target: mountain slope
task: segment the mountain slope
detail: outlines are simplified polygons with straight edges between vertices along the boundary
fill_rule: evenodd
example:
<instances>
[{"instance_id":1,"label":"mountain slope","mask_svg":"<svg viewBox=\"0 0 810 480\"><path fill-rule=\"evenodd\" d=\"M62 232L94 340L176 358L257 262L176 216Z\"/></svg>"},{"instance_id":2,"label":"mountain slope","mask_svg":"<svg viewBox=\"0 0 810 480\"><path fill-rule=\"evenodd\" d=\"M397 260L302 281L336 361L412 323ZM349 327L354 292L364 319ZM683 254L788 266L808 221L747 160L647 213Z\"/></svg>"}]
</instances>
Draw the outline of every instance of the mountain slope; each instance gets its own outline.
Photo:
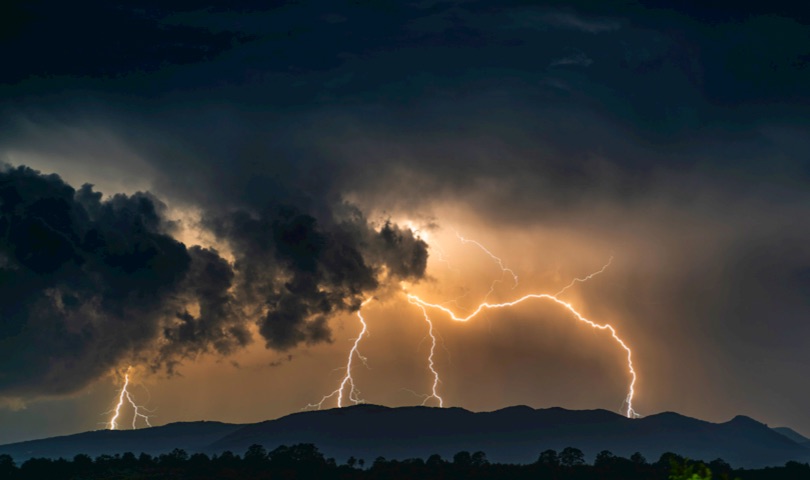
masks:
<instances>
[{"instance_id":1,"label":"mountain slope","mask_svg":"<svg viewBox=\"0 0 810 480\"><path fill-rule=\"evenodd\" d=\"M245 425L231 425L212 422L184 423L133 431L100 431L0 446L0 453L10 453L18 462L33 456L71 457L78 453L95 455L145 451L153 455L179 448L192 452L219 453L228 450L241 455L251 444L263 444L269 451L280 445L314 442L326 456L342 461L351 456L371 461L379 456L391 459L427 457L435 452L448 459L461 450L486 452L492 462L533 463L541 451L551 448L559 451L568 446L580 448L590 462L602 449L627 458L638 450L652 462L668 450L691 458L710 460L721 457L734 466L747 467L782 465L789 460L810 461L810 450L753 419L739 416L727 422L715 424L668 412L633 420L605 410L570 411L561 408L533 409L525 406L511 407L491 412L472 412L459 408L405 407L393 408L371 405L359 405L340 409L296 413L274 420Z\"/></svg>"},{"instance_id":2,"label":"mountain slope","mask_svg":"<svg viewBox=\"0 0 810 480\"><path fill-rule=\"evenodd\" d=\"M790 428L786 427L774 427L773 430L783 435L797 443L805 446L810 447L810 439L800 434L794 430Z\"/></svg>"},{"instance_id":3,"label":"mountain slope","mask_svg":"<svg viewBox=\"0 0 810 480\"><path fill-rule=\"evenodd\" d=\"M69 459L81 453L95 457L99 455L132 452L136 453L145 452L155 455L169 452L175 448L181 448L190 452L199 451L211 443L239 429L242 425L227 424L218 422L179 422L156 427L133 430L100 430L71 435L28 441L0 446L0 453L9 454L19 462L32 457L65 458Z\"/></svg>"},{"instance_id":4,"label":"mountain slope","mask_svg":"<svg viewBox=\"0 0 810 480\"><path fill-rule=\"evenodd\" d=\"M540 452L549 448L560 450L568 446L579 447L590 461L603 449L627 458L638 450L653 461L669 450L691 458L711 460L720 457L736 466L782 465L789 460L810 461L810 449L800 446L764 425L746 417L736 417L727 423L715 424L672 413L664 413L640 419L629 419L605 410L573 411L558 408L534 410L528 407L512 407L492 412L473 413L459 408L440 409L427 407L390 408L368 405L340 409L296 414L276 420L245 426L212 444L207 451L212 452L227 450L242 452L251 444L258 443L270 448L278 445L306 442L316 443L325 454L341 460L351 455L371 459L382 456L388 459L418 457L425 458L435 452L447 458L461 450L483 450L493 462L528 463L535 461Z\"/></svg>"}]
</instances>

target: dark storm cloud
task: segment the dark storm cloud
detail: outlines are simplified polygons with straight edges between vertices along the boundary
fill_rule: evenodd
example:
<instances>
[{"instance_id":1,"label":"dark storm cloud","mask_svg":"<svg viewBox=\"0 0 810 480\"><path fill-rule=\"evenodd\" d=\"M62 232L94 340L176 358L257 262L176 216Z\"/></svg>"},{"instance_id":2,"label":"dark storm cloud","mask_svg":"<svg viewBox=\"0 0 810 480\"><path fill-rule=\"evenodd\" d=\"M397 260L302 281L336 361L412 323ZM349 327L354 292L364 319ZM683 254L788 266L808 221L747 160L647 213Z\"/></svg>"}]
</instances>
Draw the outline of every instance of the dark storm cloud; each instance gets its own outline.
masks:
<instances>
[{"instance_id":1,"label":"dark storm cloud","mask_svg":"<svg viewBox=\"0 0 810 480\"><path fill-rule=\"evenodd\" d=\"M156 365L165 365L170 372L183 358L196 355L201 352L212 351L222 355L227 355L250 343L251 335L247 327L244 315L230 290L234 283L234 273L230 264L214 250L193 246L187 249L192 262L181 288L189 296L186 298L196 300L199 313L195 316L186 309L176 312L174 321L164 323L162 335L166 342L161 344Z\"/></svg>"},{"instance_id":2,"label":"dark storm cloud","mask_svg":"<svg viewBox=\"0 0 810 480\"><path fill-rule=\"evenodd\" d=\"M191 1L173 2L170 8L163 2L113 2L95 1L70 3L46 1L16 1L12 0L0 6L0 54L9 63L0 76L0 83L15 82L38 76L70 76L113 77L135 72L153 71L167 65L192 63L212 58L236 44L250 40L249 36L233 32L211 32L205 29L164 24L161 19L175 12L200 9L208 6L207 2Z\"/></svg>"},{"instance_id":3,"label":"dark storm cloud","mask_svg":"<svg viewBox=\"0 0 810 480\"><path fill-rule=\"evenodd\" d=\"M185 358L205 351L226 355L250 342L246 307L260 312L259 329L269 348L288 349L302 342L313 343L330 340L329 317L340 311L356 311L364 297L375 289L384 272L391 278L418 280L424 273L427 258L426 245L409 232L387 223L376 232L359 213L324 228L314 217L281 205L253 216L244 209L211 221L214 232L233 246L237 261L234 268L215 251L197 246L188 248L167 234L174 226L163 219L164 205L151 194L115 195L106 200L88 184L76 191L55 175L43 175L26 167L6 168L0 176L0 230L2 234L0 275L1 334L0 391L5 395L63 394L75 391L122 362L144 361L170 372Z\"/></svg>"},{"instance_id":4,"label":"dark storm cloud","mask_svg":"<svg viewBox=\"0 0 810 480\"><path fill-rule=\"evenodd\" d=\"M265 115L223 126L219 112L194 116L192 122L178 121L171 102L162 91L217 83L204 62L255 38L250 35L208 25L200 27L187 24L214 17L208 6L189 1L169 8L156 4L85 4L74 8L46 2L9 6L23 26L9 33L2 47L20 61L5 79L6 136L21 132L12 118L34 104L22 99L49 90L48 82L91 85L112 104L125 105L129 114L107 117L114 135L132 143L133 150L160 165L155 182L176 199L203 207L203 222L230 248L237 262L231 266L214 250L186 246L172 239L172 228L153 207L160 203L150 194L117 195L106 201L86 187L77 192L53 178L64 190L63 198L90 221L106 227L107 236L76 254L70 242L53 240L54 256L35 264L43 246L30 245L33 275L56 275L38 283L19 286L30 306L21 309L5 334L18 348L6 351L7 365L26 362L39 367L5 380L0 389L6 395L50 394L74 391L123 361L137 358L172 371L182 359L207 351L227 355L250 341L246 322L258 320L260 332L268 347L281 349L330 340L329 318L340 311L353 311L385 278L418 280L426 269L427 245L409 232L388 223L377 229L356 210L343 204L335 182L336 168L295 145L265 139L266 132L251 122L267 119ZM260 68L287 71L287 62L310 62L302 70L322 69L326 59L311 55L267 54L268 43L290 44L286 37L308 36L307 30L290 29L274 19L269 29L281 28L282 37L271 32L255 50ZM37 107L29 127L38 132L46 124L63 126L66 113L94 121L99 110L90 103L61 104L61 96L51 97ZM141 212L135 227L166 256L151 260L152 249L118 242L125 267L105 265L119 257L107 251L106 237L115 237L134 208ZM187 64L201 72L180 71L167 83L136 80L152 72ZM34 307L48 314L48 329L26 329ZM118 92L130 90L159 99L133 102ZM228 63L243 60L237 56L220 58L213 68L220 73L229 70ZM65 304L97 320L86 328ZM306 15L279 6L278 16L306 19ZM78 334L61 337L55 333L78 321ZM53 349L55 356L32 361L34 350ZM71 147L79 155L93 140L84 137ZM63 278L57 275L69 261L82 263ZM96 255L104 273L97 273L85 257ZM58 50L48 50L50 40L65 32ZM61 303L43 301L45 292L57 292ZM52 212L53 222L65 222L65 212ZM279 128L279 120L270 118L265 125ZM57 273L36 271L54 265ZM51 35L35 37L38 31L50 31ZM80 289L68 298L62 291ZM131 284L150 289L142 293ZM69 373L79 368L81 378ZM97 160L107 167L108 158ZM233 79L245 81L239 72ZM153 119L159 109L162 120ZM8 252L20 250L9 244Z\"/></svg>"},{"instance_id":5,"label":"dark storm cloud","mask_svg":"<svg viewBox=\"0 0 810 480\"><path fill-rule=\"evenodd\" d=\"M5 396L73 393L110 369L139 356L162 335L163 340L156 366L173 360L177 353L185 354L213 349L224 353L249 341L242 325L234 325L228 290L233 279L229 267L215 252L194 247L190 250L165 233L161 202L149 194L116 195L106 200L88 184L76 191L55 175L43 175L26 167L4 168L0 174L0 253L2 260L0 287L2 328L0 332L0 390ZM182 309L187 303L199 302L200 315L195 318Z\"/></svg>"},{"instance_id":6,"label":"dark storm cloud","mask_svg":"<svg viewBox=\"0 0 810 480\"><path fill-rule=\"evenodd\" d=\"M357 310L367 294L378 287L378 278L385 272L389 278L417 280L424 275L427 261L427 245L411 232L387 223L377 233L360 213L353 210L343 219L326 218L320 223L315 217L288 206L268 207L256 214L241 210L209 220L213 231L232 246L237 257L235 267L240 276L242 297L246 304L255 305L263 312L258 326L269 348L288 349L302 342L312 343L330 340L330 331L325 319L336 312Z\"/></svg>"},{"instance_id":7,"label":"dark storm cloud","mask_svg":"<svg viewBox=\"0 0 810 480\"><path fill-rule=\"evenodd\" d=\"M192 2L170 11L161 7L116 10L110 29L124 16L146 35L105 36L106 24L85 19L77 23L97 39L116 38L72 63L36 42L29 57L16 50L15 83L0 86L0 142L6 152L44 152L56 157L64 143L53 133L63 126L105 130L154 168L149 172L156 196L201 209L202 224L234 253L231 268L213 251L185 247L182 263L162 269L153 282L166 287L132 308L162 314L150 332L135 331L133 352L157 336L171 340L158 358L167 364L206 347L224 354L247 341L240 317L257 319L267 346L280 349L330 339L329 316L353 310L388 276L415 279L425 273L426 247L410 231L369 219L345 202L347 195L369 210L425 213L441 202L457 202L495 227L552 226L606 242L636 264L610 296L639 309L625 318L650 320L634 329L653 339L671 340L673 357L688 349L735 357L762 337L800 361L810 360L800 350L805 333L808 244L807 208L810 59L806 13L772 1L737 9L654 1L624 4L433 1L429 2L295 2L268 9L214 11ZM76 264L74 247L20 249L29 269ZM167 290L199 299L199 310L162 307ZM151 197L137 196L92 203L127 213ZM146 212L140 221L174 250L163 220ZM61 31L61 8L32 17ZM37 31L24 26L10 32L16 49ZM65 48L74 55L92 41L66 35ZM90 134L71 148L98 151ZM53 287L31 282L31 293ZM686 382L696 366L690 364L681 376ZM99 164L82 165L91 174ZM742 337L727 334L736 325ZM114 78L95 78L114 70Z\"/></svg>"}]
</instances>

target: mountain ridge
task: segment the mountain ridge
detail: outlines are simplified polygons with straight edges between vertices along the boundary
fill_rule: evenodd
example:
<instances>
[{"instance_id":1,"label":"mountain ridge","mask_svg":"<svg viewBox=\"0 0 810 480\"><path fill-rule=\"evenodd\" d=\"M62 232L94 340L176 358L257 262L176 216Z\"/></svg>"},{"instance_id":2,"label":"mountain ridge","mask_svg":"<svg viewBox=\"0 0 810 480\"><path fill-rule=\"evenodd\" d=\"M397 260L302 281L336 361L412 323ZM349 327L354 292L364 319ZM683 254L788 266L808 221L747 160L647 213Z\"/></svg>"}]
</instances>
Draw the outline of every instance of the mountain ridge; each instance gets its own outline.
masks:
<instances>
[{"instance_id":1,"label":"mountain ridge","mask_svg":"<svg viewBox=\"0 0 810 480\"><path fill-rule=\"evenodd\" d=\"M653 462L664 452L672 452L691 458L709 460L721 458L733 465L746 468L779 465L791 460L810 462L810 448L750 417L737 416L726 422L713 423L672 412L663 412L634 420L607 410L570 410L559 407L536 409L525 406L513 406L489 412L472 412L459 407L443 408L421 406L395 407L363 404L338 409L296 412L277 419L247 424L231 424L219 422L180 422L138 430L100 430L4 445L0 445L0 454L7 453L19 461L32 457L71 458L79 452L93 456L128 452L158 455L180 447L190 453L218 454L228 450L241 455L251 444L263 444L269 451L281 445L313 443L326 455L342 461L349 457L372 459L381 456L389 459L424 458L437 453L448 459L459 451L484 451L493 462L530 463L545 449L561 450L569 446L580 448L590 460L603 449L627 458L638 450Z\"/></svg>"},{"instance_id":2,"label":"mountain ridge","mask_svg":"<svg viewBox=\"0 0 810 480\"><path fill-rule=\"evenodd\" d=\"M771 429L775 431L800 444L810 447L810 439L804 436L792 429L788 427L775 427Z\"/></svg>"}]
</instances>

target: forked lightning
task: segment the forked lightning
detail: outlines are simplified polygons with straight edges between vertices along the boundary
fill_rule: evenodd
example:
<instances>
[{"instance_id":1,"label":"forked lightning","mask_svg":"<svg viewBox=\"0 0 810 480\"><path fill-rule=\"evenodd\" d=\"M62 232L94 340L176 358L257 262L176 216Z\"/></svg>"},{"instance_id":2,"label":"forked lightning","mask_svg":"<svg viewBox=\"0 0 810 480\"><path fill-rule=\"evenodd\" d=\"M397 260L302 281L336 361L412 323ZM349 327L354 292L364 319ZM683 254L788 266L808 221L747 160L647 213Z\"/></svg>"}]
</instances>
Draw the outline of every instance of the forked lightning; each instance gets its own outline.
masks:
<instances>
[{"instance_id":1,"label":"forked lightning","mask_svg":"<svg viewBox=\"0 0 810 480\"><path fill-rule=\"evenodd\" d=\"M490 303L486 301L494 291L497 284L503 281L504 276L510 275L514 282L514 289L518 284L518 278L514 271L507 267L502 260L477 241L467 239L456 233L459 241L477 246L495 261L501 269L501 277L493 282L483 302L471 313L465 316L456 313L445 305L428 302L413 294L406 293L408 302L420 308L428 327L428 335L432 341L428 357L428 367L433 377L431 393L424 396L423 406L431 399L435 399L440 407L444 407L444 399L440 396L438 389L441 379L435 364L435 353L437 341L433 322L427 309L436 309L442 311L451 319L458 322L468 322L486 310L501 309L516 306L528 300L544 300L551 301L564 308L576 319L596 329L609 332L614 341L626 352L628 373L631 378L623 406L626 405L625 415L629 418L639 417L633 407L637 377L632 360L632 351L625 342L621 339L612 325L597 323L583 316L570 303L557 298L576 284L585 282L602 273L610 266L613 260L612 256L601 269L582 278L576 278L554 295L542 293L530 293L510 302L498 303ZM322 408L327 400L337 397L337 406L342 408L345 388L349 386L348 399L355 404L363 402L355 385L352 373L353 360L355 356L365 363L367 359L359 353L359 345L367 331L367 326L361 310L372 298L363 302L357 314L363 328L355 340L348 357L344 376L338 388L322 398L320 402L308 405L307 408Z\"/></svg>"},{"instance_id":2,"label":"forked lightning","mask_svg":"<svg viewBox=\"0 0 810 480\"><path fill-rule=\"evenodd\" d=\"M355 404L363 403L365 401L359 397L360 392L356 387L352 373L353 360L355 356L367 365L367 359L359 351L359 345L363 338L367 333L367 325L362 313L362 308L375 298L371 297L363 301L357 312L362 328L351 349L348 356L344 375L338 388L329 394L323 397L318 403L312 404L308 404L305 408L321 409L326 401L333 397L337 396L337 407L343 407L344 390L349 386L348 399Z\"/></svg>"},{"instance_id":3,"label":"forked lightning","mask_svg":"<svg viewBox=\"0 0 810 480\"><path fill-rule=\"evenodd\" d=\"M146 408L136 404L131 394L128 390L130 383L130 373L132 368L131 366L127 368L124 377L124 384L120 390L117 404L112 412L113 412L113 416L108 424L108 430L115 430L119 428L118 419L121 414L121 410L126 400L131 406L133 410L132 429L137 429L136 423L139 418L143 419L147 426L151 427L152 426L149 420L149 417L140 411L146 411Z\"/></svg>"}]
</instances>

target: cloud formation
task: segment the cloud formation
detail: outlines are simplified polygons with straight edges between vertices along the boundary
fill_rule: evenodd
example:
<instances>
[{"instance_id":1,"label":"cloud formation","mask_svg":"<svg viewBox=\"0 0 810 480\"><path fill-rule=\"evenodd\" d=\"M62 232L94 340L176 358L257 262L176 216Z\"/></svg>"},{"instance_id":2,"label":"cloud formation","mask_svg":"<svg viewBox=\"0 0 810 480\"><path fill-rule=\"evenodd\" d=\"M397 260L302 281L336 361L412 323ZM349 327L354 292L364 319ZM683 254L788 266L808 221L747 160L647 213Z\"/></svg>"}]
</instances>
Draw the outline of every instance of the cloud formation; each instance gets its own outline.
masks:
<instances>
[{"instance_id":1,"label":"cloud formation","mask_svg":"<svg viewBox=\"0 0 810 480\"><path fill-rule=\"evenodd\" d=\"M134 361L172 372L183 359L207 352L227 355L252 341L248 322L256 321L268 347L283 350L302 344L328 341L331 335L327 320L337 312L356 310L364 297L376 289L381 278L419 280L424 274L427 256L425 243L388 222L377 232L360 214L325 226L312 217L291 207L276 206L254 216L242 210L210 222L214 232L230 245L237 258L232 266L213 249L186 245L171 237L172 223L165 218L165 205L150 193L116 194L106 200L87 183L76 191L55 175L44 175L28 167L5 167L0 174L0 314L4 325L0 332L0 393L7 398L74 393L115 367Z\"/></svg>"},{"instance_id":2,"label":"cloud formation","mask_svg":"<svg viewBox=\"0 0 810 480\"><path fill-rule=\"evenodd\" d=\"M427 245L409 230L403 230L387 222L376 232L358 211L354 210L347 217L319 222L315 217L288 206L273 206L253 215L243 210L209 220L210 227L217 236L230 244L236 253L235 269L240 279L240 299L247 305L252 305L260 311L259 329L268 347L285 350L304 342L313 343L330 340L330 332L326 319L335 313L357 310L367 294L379 287L379 279L384 276L388 280L417 280L424 275L427 263Z\"/></svg>"},{"instance_id":3,"label":"cloud formation","mask_svg":"<svg viewBox=\"0 0 810 480\"><path fill-rule=\"evenodd\" d=\"M553 60L550 64L551 67L558 66L577 66L586 67L590 66L594 61L582 52L573 52L572 54Z\"/></svg>"},{"instance_id":4,"label":"cloud formation","mask_svg":"<svg viewBox=\"0 0 810 480\"><path fill-rule=\"evenodd\" d=\"M587 295L589 310L620 325L637 350L648 405L715 418L744 399L752 414L792 416L810 427L807 411L778 403L777 395L805 398L810 394L783 366L807 364L808 245L809 126L805 107L810 101L806 12L786 4L763 3L736 10L644 0L619 6L586 2L536 8L522 2L440 1L383 4L303 2L213 10L198 2L118 9L107 24L85 16L76 20L86 35L72 36L57 20L87 13L85 7L17 8L37 28L5 29L3 49L20 69L5 69L0 84L0 149L9 162L57 172L76 187L89 180L109 195L126 188L152 192L101 199L93 188L74 190L50 177L6 169L7 185L48 185L26 194L26 205L57 196L61 207L12 210L3 247L4 294L0 388L7 394L57 393L81 387L119 362L143 355L168 369L204 350L226 355L250 341L246 328L256 321L261 343L280 351L331 339L330 316L349 311L388 282L424 276L428 247L412 232L384 220L403 218L452 223L461 231L492 232L490 248L527 262L521 278L580 275L615 253L616 262ZM166 212L187 209L199 212L199 228L216 241L198 247L180 244ZM718 399L709 406L677 390L687 383ZM59 32L59 38L38 39L30 57L17 48L44 31ZM83 369L82 380L58 387L57 375ZM56 349L54 367L25 345ZM105 232L98 247L87 247L83 231ZM139 233L115 241L119 224ZM13 372L30 361L29 378ZM500 345L490 358L509 358ZM24 243L38 231L36 249ZM47 330L24 326L45 321Z\"/></svg>"},{"instance_id":5,"label":"cloud formation","mask_svg":"<svg viewBox=\"0 0 810 480\"><path fill-rule=\"evenodd\" d=\"M179 311L184 302L199 300L194 292L189 290L186 280L191 270L200 268L201 252L192 256L186 247L165 233L165 225L161 216L162 204L149 194L116 195L105 201L88 184L76 191L55 175L44 175L25 167L5 167L0 175L1 188L2 268L3 280L0 284L3 328L0 332L2 347L0 390L6 395L59 394L76 391L121 362L136 356L157 338L164 317ZM219 295L224 295L228 285L211 285ZM209 320L215 323L226 321L224 317L214 314Z\"/></svg>"}]
</instances>

